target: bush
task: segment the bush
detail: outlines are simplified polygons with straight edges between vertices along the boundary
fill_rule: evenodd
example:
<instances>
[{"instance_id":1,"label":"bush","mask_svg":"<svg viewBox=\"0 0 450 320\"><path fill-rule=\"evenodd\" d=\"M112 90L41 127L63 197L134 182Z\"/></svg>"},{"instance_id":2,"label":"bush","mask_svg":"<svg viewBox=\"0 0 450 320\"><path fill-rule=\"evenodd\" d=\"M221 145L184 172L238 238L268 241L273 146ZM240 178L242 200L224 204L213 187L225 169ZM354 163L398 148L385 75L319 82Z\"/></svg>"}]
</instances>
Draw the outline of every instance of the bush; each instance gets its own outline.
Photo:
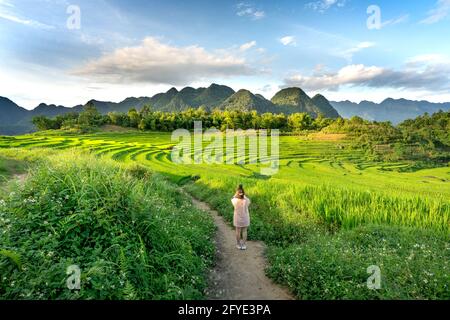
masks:
<instances>
[{"instance_id":1,"label":"bush","mask_svg":"<svg viewBox=\"0 0 450 320\"><path fill-rule=\"evenodd\" d=\"M210 217L193 207L189 199L178 192L175 187L156 175L144 174L141 168L120 167L114 162L72 152L67 152L39 164L22 187L0 204L0 298L6 299L201 299L206 283L205 272L212 260L214 249L211 239L214 229ZM66 270L69 265L78 265L81 269L81 291L68 291Z\"/></svg>"},{"instance_id":2,"label":"bush","mask_svg":"<svg viewBox=\"0 0 450 320\"><path fill-rule=\"evenodd\" d=\"M427 231L420 231L416 229L398 228L385 226L366 226L348 230L344 230L334 236L322 235L311 238L305 243L301 245L293 245L284 248L278 247L272 247L269 253L270 266L267 273L277 281L288 284L299 298L306 299L356 299L360 300L375 299L437 299L448 300L450 296L450 247L448 241L437 238ZM381 273L381 288L377 290L372 290L367 287L367 281L370 275L367 271L368 266L379 266Z\"/></svg>"}]
</instances>

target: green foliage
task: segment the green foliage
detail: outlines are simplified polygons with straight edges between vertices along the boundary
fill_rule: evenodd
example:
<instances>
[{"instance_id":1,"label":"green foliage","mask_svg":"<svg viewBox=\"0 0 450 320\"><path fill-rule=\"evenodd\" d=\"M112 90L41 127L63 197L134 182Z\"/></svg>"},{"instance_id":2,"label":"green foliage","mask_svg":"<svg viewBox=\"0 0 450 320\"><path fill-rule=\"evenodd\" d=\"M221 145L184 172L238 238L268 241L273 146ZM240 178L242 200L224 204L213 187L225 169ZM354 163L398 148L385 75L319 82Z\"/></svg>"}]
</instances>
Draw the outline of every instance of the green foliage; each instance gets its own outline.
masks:
<instances>
[{"instance_id":1,"label":"green foliage","mask_svg":"<svg viewBox=\"0 0 450 320\"><path fill-rule=\"evenodd\" d=\"M86 133L94 131L96 127L100 126L108 122L109 118L102 116L97 110L92 102L90 102L85 106L83 111L79 114L75 113L69 113L57 116L53 118L48 118L44 116L37 116L32 119L32 123L34 124L38 131L55 130L63 129L66 130L75 130L81 133Z\"/></svg>"},{"instance_id":2,"label":"green foliage","mask_svg":"<svg viewBox=\"0 0 450 320\"><path fill-rule=\"evenodd\" d=\"M214 251L211 239L214 228L210 218L194 208L188 198L177 191L175 186L142 168L122 166L111 160L101 159L76 152L63 152L45 159L34 169L24 185L14 192L0 204L0 299L201 299L207 282L205 272L211 263ZM71 265L77 265L82 269L80 292L69 290L66 286L66 268Z\"/></svg>"},{"instance_id":3,"label":"green foliage","mask_svg":"<svg viewBox=\"0 0 450 320\"><path fill-rule=\"evenodd\" d=\"M423 199L350 190L337 187L316 187L296 185L291 182L272 181L268 183L249 178L204 176L186 187L191 193L214 206L228 221L232 222L232 214L227 201L234 186L243 183L253 203L251 210L252 222L249 235L252 239L263 240L269 245L269 262L268 275L276 281L289 287L300 299L449 299L450 260L449 231L450 208L448 201L434 202ZM369 290L365 284L369 276L366 271L370 265L380 266L382 274L382 290Z\"/></svg>"},{"instance_id":4,"label":"green foliage","mask_svg":"<svg viewBox=\"0 0 450 320\"><path fill-rule=\"evenodd\" d=\"M180 112L166 112L158 111L154 112L149 106L145 106L139 113L134 109L130 109L128 113L111 112L104 116L99 115L93 106L87 106L85 111L79 115L59 116L55 119L51 119L44 117L38 117L34 118L33 122L40 131L59 129L68 129L75 128L79 129L81 133L88 133L94 128L104 124L110 124L125 127L136 128L143 130L170 132L176 129L194 129L194 121L201 121L204 129L213 127L221 130L232 129L278 129L289 132L294 131L320 129L333 121L332 119L327 119L320 115L315 121L311 116L306 113L293 113L288 116L284 114L265 113L260 114L253 110L243 111L239 109L231 109L223 111L216 109L209 113L203 108L194 109L190 108Z\"/></svg>"},{"instance_id":5,"label":"green foliage","mask_svg":"<svg viewBox=\"0 0 450 320\"><path fill-rule=\"evenodd\" d=\"M450 266L450 249L448 241L437 239L429 232L419 231L412 229L370 225L343 231L336 235L330 235L322 234L309 238L305 243L289 245L285 247L271 247L269 254L270 266L267 272L276 281L289 285L298 297L308 300L322 299L331 300L339 299L366 300L371 299L410 300L435 299L446 300L450 298L449 278ZM381 288L377 290L369 289L367 285L367 280L371 274L366 271L369 266L379 266L381 274Z\"/></svg>"},{"instance_id":6,"label":"green foliage","mask_svg":"<svg viewBox=\"0 0 450 320\"><path fill-rule=\"evenodd\" d=\"M102 124L102 118L100 114L97 110L92 102L89 103L85 105L83 110L79 115L78 120L78 124L81 126L87 126L85 127L93 126L97 126L101 124Z\"/></svg>"},{"instance_id":7,"label":"green foliage","mask_svg":"<svg viewBox=\"0 0 450 320\"><path fill-rule=\"evenodd\" d=\"M441 111L430 116L426 114L415 119L407 120L396 127L392 126L391 122L372 122L364 120L359 117L354 117L349 120L339 119L324 129L323 131L329 133L346 133L351 135L354 139L354 148L363 148L373 156L380 160L391 161L399 161L406 160L418 162L417 165L421 167L430 167L442 165L450 162L450 112L443 112Z\"/></svg>"}]
</instances>

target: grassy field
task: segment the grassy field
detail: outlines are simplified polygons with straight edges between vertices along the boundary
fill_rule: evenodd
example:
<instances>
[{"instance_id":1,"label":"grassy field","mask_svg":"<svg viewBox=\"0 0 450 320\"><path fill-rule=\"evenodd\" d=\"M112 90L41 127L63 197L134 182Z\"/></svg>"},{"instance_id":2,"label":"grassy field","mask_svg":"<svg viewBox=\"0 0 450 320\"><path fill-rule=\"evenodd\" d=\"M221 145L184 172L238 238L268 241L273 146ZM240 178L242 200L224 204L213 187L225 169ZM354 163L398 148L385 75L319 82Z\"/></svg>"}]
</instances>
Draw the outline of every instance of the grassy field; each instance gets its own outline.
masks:
<instances>
[{"instance_id":1,"label":"grassy field","mask_svg":"<svg viewBox=\"0 0 450 320\"><path fill-rule=\"evenodd\" d=\"M206 272L213 260L214 248L211 240L215 229L211 219L193 206L189 198L178 191L176 185L140 166L124 165L109 159L100 159L92 155L75 150L57 152L51 149L16 149L3 152L5 158L16 159L30 163L31 169L25 182L12 185L9 194L0 199L0 299L171 299L202 299L207 283ZM82 285L80 291L67 290L67 268L75 265L80 268Z\"/></svg>"},{"instance_id":2,"label":"grassy field","mask_svg":"<svg viewBox=\"0 0 450 320\"><path fill-rule=\"evenodd\" d=\"M232 214L229 201L236 186L242 182L253 201L250 238L265 240L269 246L268 256L270 265L267 272L275 280L288 286L299 298L314 299L450 299L450 275L449 271L450 251L450 167L405 172L413 163L381 163L372 161L362 150L353 149L344 137L304 137L288 136L280 138L280 172L272 177L260 176L258 165L174 165L169 157L173 145L167 133L109 132L78 136L47 132L32 135L0 138L0 147L4 156L17 159L16 150L31 150L29 154L36 154L42 148L54 150L76 149L85 150L108 160L112 159L125 165L140 164L166 176L173 182L184 185L189 192L211 204L231 222ZM382 274L382 286L380 290L369 290L366 285L367 268L372 265L380 266Z\"/></svg>"}]
</instances>

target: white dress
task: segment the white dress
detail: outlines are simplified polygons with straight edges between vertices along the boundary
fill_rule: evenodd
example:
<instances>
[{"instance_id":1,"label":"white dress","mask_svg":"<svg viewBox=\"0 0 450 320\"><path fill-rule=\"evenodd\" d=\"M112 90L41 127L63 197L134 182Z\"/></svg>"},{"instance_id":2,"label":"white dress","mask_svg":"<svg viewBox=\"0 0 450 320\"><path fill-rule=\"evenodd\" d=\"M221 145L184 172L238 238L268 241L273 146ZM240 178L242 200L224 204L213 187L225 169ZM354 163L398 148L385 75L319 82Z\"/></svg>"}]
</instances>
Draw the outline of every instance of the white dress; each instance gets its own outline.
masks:
<instances>
[{"instance_id":1,"label":"white dress","mask_svg":"<svg viewBox=\"0 0 450 320\"><path fill-rule=\"evenodd\" d=\"M234 207L234 216L233 223L235 227L244 228L249 227L250 223L249 206L251 202L250 199L245 196L244 195L244 199L234 198L231 201Z\"/></svg>"}]
</instances>

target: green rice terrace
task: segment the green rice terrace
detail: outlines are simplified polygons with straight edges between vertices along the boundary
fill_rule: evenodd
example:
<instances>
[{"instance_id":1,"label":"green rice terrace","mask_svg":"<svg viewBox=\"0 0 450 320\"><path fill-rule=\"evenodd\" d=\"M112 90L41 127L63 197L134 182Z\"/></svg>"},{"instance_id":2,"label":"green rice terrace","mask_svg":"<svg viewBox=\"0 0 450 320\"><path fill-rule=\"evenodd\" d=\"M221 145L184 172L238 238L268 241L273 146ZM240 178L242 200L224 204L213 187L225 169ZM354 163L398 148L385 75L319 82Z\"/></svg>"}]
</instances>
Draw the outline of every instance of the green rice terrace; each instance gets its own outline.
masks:
<instances>
[{"instance_id":1,"label":"green rice terrace","mask_svg":"<svg viewBox=\"0 0 450 320\"><path fill-rule=\"evenodd\" d=\"M0 298L68 298L153 299L202 298L206 286L205 271L213 263L211 238L214 230L211 220L191 205L185 195L176 191L181 187L195 197L208 203L230 222L233 214L229 201L236 185L243 184L252 200L250 238L264 241L268 246L268 262L267 275L277 283L287 286L298 299L450 299L450 166L415 170L411 162L383 162L372 159L361 149L354 149L345 135L312 135L280 137L280 170L275 176L260 175L260 165L253 164L215 165L178 165L171 162L171 152L176 142L172 142L170 133L129 131L121 132L103 132L80 135L52 131L13 137L0 137L0 159L20 161L30 167L27 181L22 185L18 183L8 188L22 190L5 194L2 201L0 226L9 233L0 240L0 267L2 278L0 285ZM81 290L80 297L64 291L57 274L66 270L50 264L67 265L71 253L86 247L93 252L82 261L90 270L91 287ZM382 283L379 290L367 289L368 266L380 266ZM50 225L61 227L54 234L66 232L64 245L44 237L50 231L42 222L45 218ZM102 232L82 227L84 223L104 228L114 236L110 239L97 239L97 244L92 243ZM23 237L42 237L35 245ZM43 208L48 208L48 218L38 217ZM77 197L78 205L60 201ZM17 227L7 223L8 219L18 219ZM77 216L72 215L81 205L85 209ZM27 214L33 215L27 222L22 218ZM151 213L149 218L142 217L146 210ZM7 212L14 212L16 218L9 217ZM89 215L89 208L93 208L95 215Z\"/></svg>"}]
</instances>

